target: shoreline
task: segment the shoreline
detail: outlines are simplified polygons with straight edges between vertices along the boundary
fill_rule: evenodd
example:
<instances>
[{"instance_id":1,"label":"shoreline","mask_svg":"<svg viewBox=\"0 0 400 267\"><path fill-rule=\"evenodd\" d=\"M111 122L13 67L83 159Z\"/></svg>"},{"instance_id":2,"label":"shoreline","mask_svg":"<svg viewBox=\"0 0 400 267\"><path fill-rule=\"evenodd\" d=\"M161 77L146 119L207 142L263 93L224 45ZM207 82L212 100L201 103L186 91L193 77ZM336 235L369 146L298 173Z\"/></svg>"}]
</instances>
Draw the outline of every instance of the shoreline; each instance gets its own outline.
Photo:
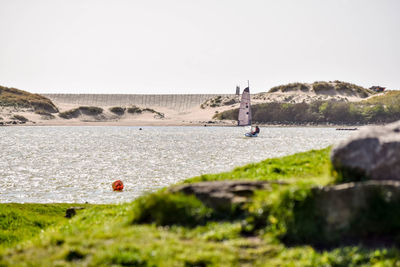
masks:
<instances>
[{"instance_id":1,"label":"shoreline","mask_svg":"<svg viewBox=\"0 0 400 267\"><path fill-rule=\"evenodd\" d=\"M126 126L151 127L155 126L160 127L188 127L192 126L201 127L238 127L235 121L185 121L181 122L173 121L145 121L139 120L137 121L69 121L64 123L59 121L55 122L46 122L42 121L36 122L29 121L23 123L19 122L0 125L6 127L16 127L33 126L37 127L44 126L72 126L70 127L79 126ZM253 123L253 125L257 125L261 127L302 127L319 128L323 127L328 128L358 128L370 126L382 126L388 123L374 124L338 124L324 123L320 124L316 123L303 123L293 124L277 123L273 124L267 123Z\"/></svg>"}]
</instances>

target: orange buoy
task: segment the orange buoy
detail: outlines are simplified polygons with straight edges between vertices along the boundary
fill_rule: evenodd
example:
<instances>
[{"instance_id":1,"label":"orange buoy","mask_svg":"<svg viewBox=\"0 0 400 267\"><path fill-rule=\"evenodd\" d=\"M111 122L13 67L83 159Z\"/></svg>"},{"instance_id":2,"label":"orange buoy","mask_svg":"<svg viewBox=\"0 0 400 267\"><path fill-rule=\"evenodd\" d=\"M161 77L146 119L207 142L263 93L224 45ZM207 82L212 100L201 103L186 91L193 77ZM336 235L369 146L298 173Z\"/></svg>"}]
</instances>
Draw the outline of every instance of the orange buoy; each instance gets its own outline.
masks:
<instances>
[{"instance_id":1,"label":"orange buoy","mask_svg":"<svg viewBox=\"0 0 400 267\"><path fill-rule=\"evenodd\" d=\"M112 187L114 191L122 191L124 187L123 182L121 180L117 180L112 183Z\"/></svg>"}]
</instances>

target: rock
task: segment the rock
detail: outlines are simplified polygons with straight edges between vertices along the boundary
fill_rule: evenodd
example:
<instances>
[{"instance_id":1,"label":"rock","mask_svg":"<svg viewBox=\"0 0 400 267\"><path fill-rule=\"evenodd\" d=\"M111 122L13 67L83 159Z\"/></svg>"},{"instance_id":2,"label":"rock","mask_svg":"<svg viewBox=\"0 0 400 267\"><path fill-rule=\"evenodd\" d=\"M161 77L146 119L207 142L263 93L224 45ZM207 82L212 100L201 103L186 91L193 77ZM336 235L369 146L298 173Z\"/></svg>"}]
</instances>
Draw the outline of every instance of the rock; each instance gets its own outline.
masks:
<instances>
[{"instance_id":1,"label":"rock","mask_svg":"<svg viewBox=\"0 0 400 267\"><path fill-rule=\"evenodd\" d=\"M400 121L383 126L369 127L361 130L349 139L341 143L332 150L331 159L333 167L336 172L339 179L344 182L352 181L373 180L400 180Z\"/></svg>"},{"instance_id":2,"label":"rock","mask_svg":"<svg viewBox=\"0 0 400 267\"><path fill-rule=\"evenodd\" d=\"M181 192L188 195L194 195L207 206L217 210L229 210L233 204L241 204L246 203L256 190L267 189L269 188L272 181L246 181L238 180L234 181L230 180L228 181L222 181L202 182L190 184L185 184L177 186L171 188L170 191L175 192ZM283 184L282 182L274 182L276 183Z\"/></svg>"},{"instance_id":3,"label":"rock","mask_svg":"<svg viewBox=\"0 0 400 267\"><path fill-rule=\"evenodd\" d=\"M400 181L375 181L369 181L343 184L339 185L313 188L309 197L302 202L296 203L293 211L294 217L293 223L289 224L289 236L287 236L287 241L292 242L306 243L325 246L330 245L363 243L372 245L383 244L389 245L400 244L400 220L398 216L400 212Z\"/></svg>"},{"instance_id":4,"label":"rock","mask_svg":"<svg viewBox=\"0 0 400 267\"><path fill-rule=\"evenodd\" d=\"M386 181L371 181L352 183L347 183L334 186L329 186L313 189L315 197L316 208L325 220L325 229L328 233L345 230L349 228L356 218L357 216L362 215L372 208L371 202L376 197L383 197L385 202L388 203L396 201L400 201L400 181ZM384 227L385 223L380 225L376 225L376 227ZM371 210L371 212L379 212L375 210Z\"/></svg>"},{"instance_id":5,"label":"rock","mask_svg":"<svg viewBox=\"0 0 400 267\"><path fill-rule=\"evenodd\" d=\"M83 207L71 207L67 209L66 212L65 217L67 218L71 218L76 215L76 210L80 210L85 208Z\"/></svg>"}]
</instances>

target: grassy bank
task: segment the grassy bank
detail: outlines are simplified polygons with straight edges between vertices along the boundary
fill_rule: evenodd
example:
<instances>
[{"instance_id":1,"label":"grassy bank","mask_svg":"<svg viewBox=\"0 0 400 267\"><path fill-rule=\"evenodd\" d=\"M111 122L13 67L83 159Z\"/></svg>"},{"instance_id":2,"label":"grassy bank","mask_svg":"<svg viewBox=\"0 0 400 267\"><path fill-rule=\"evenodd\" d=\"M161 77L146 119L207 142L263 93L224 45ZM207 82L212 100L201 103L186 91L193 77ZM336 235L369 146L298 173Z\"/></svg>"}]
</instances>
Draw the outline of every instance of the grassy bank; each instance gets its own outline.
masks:
<instances>
[{"instance_id":1,"label":"grassy bank","mask_svg":"<svg viewBox=\"0 0 400 267\"><path fill-rule=\"evenodd\" d=\"M321 249L305 244L289 245L281 238L289 233L284 219L292 216L292 204L307 197L310 186L331 183L333 179L329 173L329 149L316 150L280 158L271 159L237 168L230 172L198 176L184 182L236 179L269 180L286 181L287 185L274 185L271 192L258 192L252 202L240 208L244 211L240 215L223 218L213 217L212 211L193 197L171 193L165 190L143 196L131 203L119 205L88 206L70 220L63 217L67 204L41 205L26 205L4 204L0 205L3 219L10 218L8 224L2 223L3 236L12 235L12 231L5 231L12 226L13 221L20 221L15 238L1 249L0 265L9 266L29 265L34 266L356 266L363 265L392 266L397 264L397 259L400 255L398 250L390 247L372 248L360 246L345 246ZM39 223L29 223L35 218L41 216ZM7 212L16 211L11 218Z\"/></svg>"},{"instance_id":2,"label":"grassy bank","mask_svg":"<svg viewBox=\"0 0 400 267\"><path fill-rule=\"evenodd\" d=\"M66 209L75 205L69 204L24 204L8 203L0 205L0 248L12 247L12 246L30 239L36 236L45 229L56 224L68 221L65 217ZM89 209L93 207L93 206L86 204L79 204L78 206Z\"/></svg>"},{"instance_id":3,"label":"grassy bank","mask_svg":"<svg viewBox=\"0 0 400 267\"><path fill-rule=\"evenodd\" d=\"M328 183L330 180L329 172L330 166L330 162L329 158L330 148L326 148L321 150L313 150L280 158L267 159L258 163L253 163L240 167L238 167L229 172L213 174L207 174L191 178L184 182L187 183L205 181L230 180L280 180L288 182L297 182L295 181L310 182L321 185Z\"/></svg>"}]
</instances>

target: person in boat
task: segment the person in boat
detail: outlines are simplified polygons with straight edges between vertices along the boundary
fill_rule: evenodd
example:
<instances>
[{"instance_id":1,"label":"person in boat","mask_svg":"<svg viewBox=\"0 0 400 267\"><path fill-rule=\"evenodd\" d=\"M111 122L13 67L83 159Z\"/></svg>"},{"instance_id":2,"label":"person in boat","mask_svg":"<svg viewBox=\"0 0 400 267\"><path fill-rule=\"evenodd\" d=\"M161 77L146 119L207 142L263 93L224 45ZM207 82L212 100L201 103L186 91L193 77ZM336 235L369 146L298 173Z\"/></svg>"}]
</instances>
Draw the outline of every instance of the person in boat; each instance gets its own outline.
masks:
<instances>
[{"instance_id":1,"label":"person in boat","mask_svg":"<svg viewBox=\"0 0 400 267\"><path fill-rule=\"evenodd\" d=\"M260 132L260 130L258 126L255 126L254 132L253 130L251 133L252 135L257 134L261 133Z\"/></svg>"}]
</instances>

